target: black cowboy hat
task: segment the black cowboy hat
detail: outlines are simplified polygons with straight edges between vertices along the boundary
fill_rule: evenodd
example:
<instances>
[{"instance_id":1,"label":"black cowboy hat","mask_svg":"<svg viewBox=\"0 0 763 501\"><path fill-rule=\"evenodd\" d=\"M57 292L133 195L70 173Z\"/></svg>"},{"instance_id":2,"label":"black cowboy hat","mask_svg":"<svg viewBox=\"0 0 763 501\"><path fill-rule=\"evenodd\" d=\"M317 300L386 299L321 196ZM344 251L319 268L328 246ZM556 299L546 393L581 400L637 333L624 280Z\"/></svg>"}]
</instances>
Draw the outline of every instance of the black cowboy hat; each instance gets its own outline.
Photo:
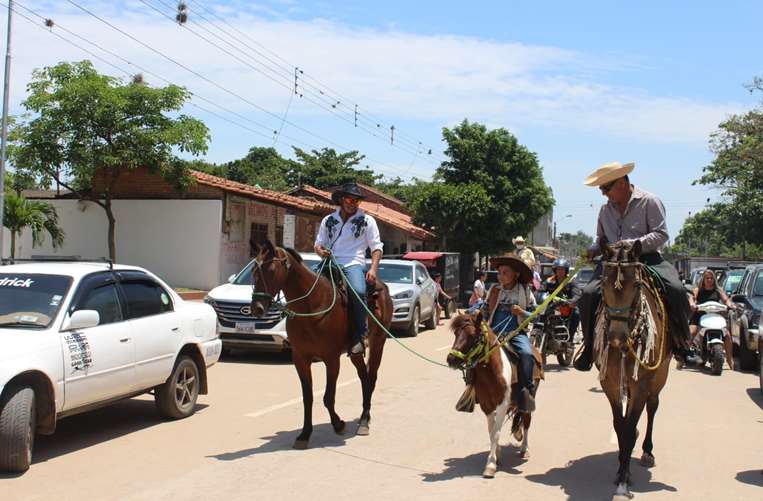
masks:
<instances>
[{"instance_id":1,"label":"black cowboy hat","mask_svg":"<svg viewBox=\"0 0 763 501\"><path fill-rule=\"evenodd\" d=\"M502 265L506 265L510 267L519 274L518 281L524 285L528 284L532 279L533 275L531 270L523 260L514 254L509 254L507 255L494 257L490 259L491 266L496 269Z\"/></svg>"},{"instance_id":2,"label":"black cowboy hat","mask_svg":"<svg viewBox=\"0 0 763 501\"><path fill-rule=\"evenodd\" d=\"M353 182L349 182L344 184L339 188L332 193L331 196L332 201L337 205L341 205L341 196L350 196L354 198L361 199L366 198L361 191L357 184Z\"/></svg>"}]
</instances>

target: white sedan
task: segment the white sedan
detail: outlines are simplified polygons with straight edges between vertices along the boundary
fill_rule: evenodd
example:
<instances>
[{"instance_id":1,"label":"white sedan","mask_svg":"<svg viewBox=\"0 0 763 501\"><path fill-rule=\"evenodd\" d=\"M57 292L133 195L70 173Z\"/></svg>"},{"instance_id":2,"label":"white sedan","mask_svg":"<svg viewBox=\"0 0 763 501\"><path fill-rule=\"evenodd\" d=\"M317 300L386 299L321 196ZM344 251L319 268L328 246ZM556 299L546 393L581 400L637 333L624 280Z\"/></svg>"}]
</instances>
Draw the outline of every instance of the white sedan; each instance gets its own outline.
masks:
<instances>
[{"instance_id":1,"label":"white sedan","mask_svg":"<svg viewBox=\"0 0 763 501\"><path fill-rule=\"evenodd\" d=\"M169 418L183 418L193 414L198 395L207 393L207 368L219 360L221 343L216 333L216 315L207 304L186 302L156 276L141 268L101 263L31 262L0 267L0 471L23 472L30 466L35 433L53 434L58 419L154 390L158 412Z\"/></svg>"}]
</instances>

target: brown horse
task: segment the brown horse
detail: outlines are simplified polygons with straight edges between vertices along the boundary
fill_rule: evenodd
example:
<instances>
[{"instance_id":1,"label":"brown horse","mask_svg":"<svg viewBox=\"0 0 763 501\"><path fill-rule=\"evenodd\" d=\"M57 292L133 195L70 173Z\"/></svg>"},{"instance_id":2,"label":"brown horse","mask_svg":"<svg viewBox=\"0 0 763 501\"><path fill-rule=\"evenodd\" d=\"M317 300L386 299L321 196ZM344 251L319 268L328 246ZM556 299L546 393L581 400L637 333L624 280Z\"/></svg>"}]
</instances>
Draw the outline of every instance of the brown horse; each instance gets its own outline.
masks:
<instances>
[{"instance_id":1,"label":"brown horse","mask_svg":"<svg viewBox=\"0 0 763 501\"><path fill-rule=\"evenodd\" d=\"M500 456L500 433L505 422L513 415L512 432L515 439L521 444L519 454L522 459L529 458L528 433L531 421L531 414L518 412L511 395L512 375L514 369L503 349L494 349L486 360L480 362L473 369L473 383L476 399L487 418L490 447L486 465L483 472L483 478L494 478ZM451 352L446 359L451 368L461 368L464 362L464 354L475 353L484 353L483 348L495 346L496 336L483 320L482 313L480 309L474 314L463 313L453 318L451 325L455 338ZM536 390L539 382L536 378Z\"/></svg>"},{"instance_id":2,"label":"brown horse","mask_svg":"<svg viewBox=\"0 0 763 501\"><path fill-rule=\"evenodd\" d=\"M659 293L645 267L639 260L641 245L638 240L631 244L620 244L613 247L603 242L602 305L597 316L595 350L597 366L600 372L601 385L610 403L619 447L619 468L616 478L616 498L631 496L628 487L630 480L630 460L638 435L637 424L646 405L648 419L646 433L642 447L641 464L646 467L654 466L652 435L654 418L659 404L659 395L667 380L672 347L667 331L668 321Z\"/></svg>"},{"instance_id":3,"label":"brown horse","mask_svg":"<svg viewBox=\"0 0 763 501\"><path fill-rule=\"evenodd\" d=\"M274 296L283 291L290 310L297 314L287 319L287 332L292 351L292 359L301 382L304 411L304 422L302 430L294 444L295 449L306 449L312 430L312 410L313 396L311 366L313 360L320 359L326 365L327 381L323 401L328 410L333 428L337 434L343 434L346 424L337 414L334 407L337 380L340 368L340 357L347 352L350 339L350 319L346 294L353 294L348 289L344 295L334 287L329 279L324 276L319 277L304 265L298 253L291 249L276 248L268 241L256 248L256 264L253 270L254 291L260 294L253 296L252 311L255 317L261 317L270 307ZM351 358L362 384L363 407L357 431L358 435L369 435L371 398L374 391L386 336L384 331L369 317L369 347L368 368L361 354ZM377 279L377 283L368 285L369 296L372 300L370 309L387 329L391 322L393 305L387 286ZM338 270L333 270L335 282L339 283Z\"/></svg>"}]
</instances>

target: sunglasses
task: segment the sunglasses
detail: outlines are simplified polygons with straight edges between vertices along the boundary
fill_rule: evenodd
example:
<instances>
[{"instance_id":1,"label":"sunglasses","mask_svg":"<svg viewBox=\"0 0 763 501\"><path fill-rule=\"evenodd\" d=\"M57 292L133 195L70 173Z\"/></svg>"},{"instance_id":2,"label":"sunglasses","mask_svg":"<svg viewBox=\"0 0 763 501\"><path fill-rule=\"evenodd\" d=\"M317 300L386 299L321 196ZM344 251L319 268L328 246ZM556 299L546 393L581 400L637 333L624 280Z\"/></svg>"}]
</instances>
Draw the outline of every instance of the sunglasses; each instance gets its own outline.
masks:
<instances>
[{"instance_id":1,"label":"sunglasses","mask_svg":"<svg viewBox=\"0 0 763 501\"><path fill-rule=\"evenodd\" d=\"M603 194L607 194L612 189L619 179L617 179L605 185L602 185L599 187L602 193Z\"/></svg>"},{"instance_id":2,"label":"sunglasses","mask_svg":"<svg viewBox=\"0 0 763 501\"><path fill-rule=\"evenodd\" d=\"M359 199L352 197L345 196L342 199L344 202L352 205L358 205L360 201Z\"/></svg>"}]
</instances>

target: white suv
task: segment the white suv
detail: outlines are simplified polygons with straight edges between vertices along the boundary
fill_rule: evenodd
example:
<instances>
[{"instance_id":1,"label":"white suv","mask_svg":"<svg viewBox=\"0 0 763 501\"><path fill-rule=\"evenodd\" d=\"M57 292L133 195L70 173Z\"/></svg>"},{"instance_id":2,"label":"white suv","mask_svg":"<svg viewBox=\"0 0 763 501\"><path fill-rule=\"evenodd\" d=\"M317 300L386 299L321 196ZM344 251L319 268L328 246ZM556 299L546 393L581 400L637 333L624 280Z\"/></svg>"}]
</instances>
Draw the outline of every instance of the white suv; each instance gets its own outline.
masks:
<instances>
[{"instance_id":1,"label":"white suv","mask_svg":"<svg viewBox=\"0 0 763 501\"><path fill-rule=\"evenodd\" d=\"M35 433L53 434L58 419L153 390L159 411L168 418L182 418L193 414L198 394L207 394L207 368L219 359L221 343L215 332L215 313L208 305L183 301L177 294L156 276L141 268L94 263L33 262L0 267L0 471L22 472L29 468Z\"/></svg>"},{"instance_id":2,"label":"white suv","mask_svg":"<svg viewBox=\"0 0 763 501\"><path fill-rule=\"evenodd\" d=\"M279 352L288 351L290 348L286 331L286 319L282 317L280 309L274 306L261 318L256 319L251 315L252 285L252 269L255 261L251 261L238 274L229 276L229 282L219 286L210 291L204 300L216 310L218 320L217 328L225 350L235 349ZM315 270L322 260L315 253L300 253L306 267ZM278 296L277 301L283 301L282 297Z\"/></svg>"}]
</instances>

